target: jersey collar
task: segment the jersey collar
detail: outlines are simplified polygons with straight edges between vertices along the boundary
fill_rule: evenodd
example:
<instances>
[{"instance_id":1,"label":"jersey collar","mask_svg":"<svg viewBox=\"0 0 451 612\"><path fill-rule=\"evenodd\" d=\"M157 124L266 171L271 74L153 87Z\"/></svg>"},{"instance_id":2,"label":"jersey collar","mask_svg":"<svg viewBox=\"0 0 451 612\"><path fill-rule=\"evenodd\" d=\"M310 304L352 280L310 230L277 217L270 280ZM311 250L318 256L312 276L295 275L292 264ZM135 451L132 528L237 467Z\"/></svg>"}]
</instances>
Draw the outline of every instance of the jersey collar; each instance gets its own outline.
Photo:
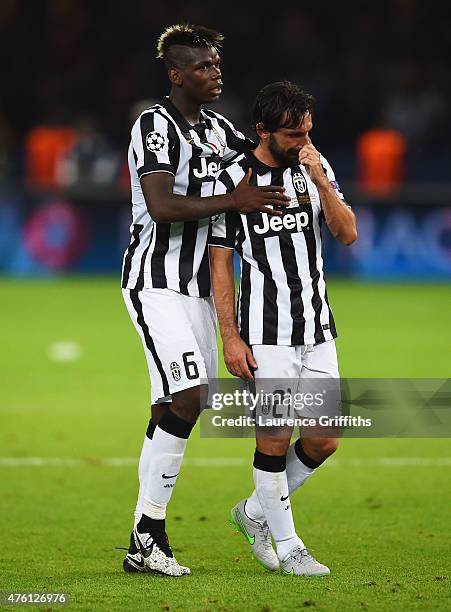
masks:
<instances>
[{"instance_id":1,"label":"jersey collar","mask_svg":"<svg viewBox=\"0 0 451 612\"><path fill-rule=\"evenodd\" d=\"M296 169L300 169L299 165L293 166L276 166L278 167L269 166L256 158L253 152L249 152L246 156L248 160L251 167L261 176L270 172L276 175L282 174L289 168Z\"/></svg>"},{"instance_id":2,"label":"jersey collar","mask_svg":"<svg viewBox=\"0 0 451 612\"><path fill-rule=\"evenodd\" d=\"M280 170L284 170L287 168L277 167L272 167L267 165L261 161L256 158L253 152L249 152L247 157L251 167L258 173L256 174L263 175L268 173L268 172Z\"/></svg>"},{"instance_id":3,"label":"jersey collar","mask_svg":"<svg viewBox=\"0 0 451 612\"><path fill-rule=\"evenodd\" d=\"M189 131L194 129L198 133L200 137L207 127L205 120L195 125L190 124L180 112L177 108L167 96L161 102L161 104L172 117L175 121L182 132L183 133L189 133ZM202 118L204 118L203 114L201 113Z\"/></svg>"}]
</instances>

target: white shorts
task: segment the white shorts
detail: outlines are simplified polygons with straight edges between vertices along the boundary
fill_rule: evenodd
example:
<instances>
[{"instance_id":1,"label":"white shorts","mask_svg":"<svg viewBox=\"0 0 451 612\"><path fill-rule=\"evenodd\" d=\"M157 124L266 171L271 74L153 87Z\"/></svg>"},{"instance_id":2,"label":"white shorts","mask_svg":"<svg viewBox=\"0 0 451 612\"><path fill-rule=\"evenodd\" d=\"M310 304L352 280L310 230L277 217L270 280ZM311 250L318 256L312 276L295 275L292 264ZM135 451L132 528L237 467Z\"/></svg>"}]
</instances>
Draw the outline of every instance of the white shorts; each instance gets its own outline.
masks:
<instances>
[{"instance_id":1,"label":"white shorts","mask_svg":"<svg viewBox=\"0 0 451 612\"><path fill-rule=\"evenodd\" d=\"M266 398L258 408L256 414L268 415L268 419L275 415L293 418L297 416L317 418L321 416L337 416L341 407L339 372L335 342L333 339L316 345L294 346L253 345L252 349L258 368L254 371L255 387L261 391Z\"/></svg>"},{"instance_id":2,"label":"white shorts","mask_svg":"<svg viewBox=\"0 0 451 612\"><path fill-rule=\"evenodd\" d=\"M158 289L146 288L141 291L122 289L123 295L129 314L142 341L147 361L151 384L151 400L152 404L171 401L171 394L205 383L206 379L217 378L217 325L215 308L212 297L203 298L187 296L169 289Z\"/></svg>"},{"instance_id":3,"label":"white shorts","mask_svg":"<svg viewBox=\"0 0 451 612\"><path fill-rule=\"evenodd\" d=\"M251 347L258 366L255 372L255 379L262 378L298 379L307 378L339 378L338 362L335 341L333 339L315 345L299 346L255 345Z\"/></svg>"}]
</instances>

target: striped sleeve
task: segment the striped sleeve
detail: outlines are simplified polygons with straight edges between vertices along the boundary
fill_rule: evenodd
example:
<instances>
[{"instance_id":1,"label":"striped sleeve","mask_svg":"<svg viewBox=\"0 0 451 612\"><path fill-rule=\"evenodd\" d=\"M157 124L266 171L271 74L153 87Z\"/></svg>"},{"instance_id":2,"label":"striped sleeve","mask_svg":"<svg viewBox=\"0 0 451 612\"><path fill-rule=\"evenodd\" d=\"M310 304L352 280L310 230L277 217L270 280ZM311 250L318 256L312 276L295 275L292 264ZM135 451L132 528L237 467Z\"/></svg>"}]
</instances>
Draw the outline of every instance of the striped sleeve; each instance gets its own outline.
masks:
<instances>
[{"instance_id":1,"label":"striped sleeve","mask_svg":"<svg viewBox=\"0 0 451 612\"><path fill-rule=\"evenodd\" d=\"M239 227L239 214L232 212L230 213L222 213L216 217L212 218L209 236L209 246L220 247L233 250L235 247L237 234Z\"/></svg>"},{"instance_id":2,"label":"striped sleeve","mask_svg":"<svg viewBox=\"0 0 451 612\"><path fill-rule=\"evenodd\" d=\"M334 189L336 193L340 198L343 202L345 198L335 177L335 174L331 166L325 157L322 154L320 157L321 163L328 179Z\"/></svg>"},{"instance_id":3,"label":"striped sleeve","mask_svg":"<svg viewBox=\"0 0 451 612\"><path fill-rule=\"evenodd\" d=\"M231 249L235 249L236 239L240 224L239 214L235 212L227 212L212 218L209 236L209 245ZM244 176L244 171L242 167L239 163L235 163L226 170L223 170L216 179L214 191L214 195L223 195L232 192Z\"/></svg>"},{"instance_id":4,"label":"striped sleeve","mask_svg":"<svg viewBox=\"0 0 451 612\"><path fill-rule=\"evenodd\" d=\"M175 175L177 167L176 160L180 146L177 136L166 118L159 113L150 111L142 113L133 126L131 136L134 157L139 178L147 174L154 172L167 172Z\"/></svg>"}]
</instances>

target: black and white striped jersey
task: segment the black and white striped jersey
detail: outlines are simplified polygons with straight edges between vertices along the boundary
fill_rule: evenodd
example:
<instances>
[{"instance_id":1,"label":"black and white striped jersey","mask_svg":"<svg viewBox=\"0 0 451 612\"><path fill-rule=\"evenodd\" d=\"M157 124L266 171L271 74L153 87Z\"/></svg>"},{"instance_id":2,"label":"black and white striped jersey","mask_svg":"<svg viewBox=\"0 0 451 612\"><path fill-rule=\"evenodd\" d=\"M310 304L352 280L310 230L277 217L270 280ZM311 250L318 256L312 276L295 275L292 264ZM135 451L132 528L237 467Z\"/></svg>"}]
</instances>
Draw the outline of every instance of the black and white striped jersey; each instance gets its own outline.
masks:
<instances>
[{"instance_id":1,"label":"black and white striped jersey","mask_svg":"<svg viewBox=\"0 0 451 612\"><path fill-rule=\"evenodd\" d=\"M303 165L287 168L272 168L259 161L251 154L241 156L219 174L215 186L215 195L231 192L241 180L248 169L252 168L251 182L255 185L283 185L291 200L282 217L270 216L266 213L253 213L246 215L232 212L223 214L213 221L209 243L213 246L235 248L240 256L241 268L237 315L241 336L250 345L262 344L291 346L320 343L336 337L336 328L328 301L323 266L321 239L321 225L324 218L318 191ZM343 199L331 167L325 158L321 156L322 165L336 192Z\"/></svg>"},{"instance_id":2,"label":"black and white striped jersey","mask_svg":"<svg viewBox=\"0 0 451 612\"><path fill-rule=\"evenodd\" d=\"M128 154L128 161L131 179L132 209L131 242L124 256L121 287L140 290L144 288L168 288L187 295L204 297L211 295L208 250L209 217L197 221L165 223L154 221L148 212L139 180L146 174L157 172L168 172L175 176L173 193L189 196L213 196L214 181L219 171L221 160L230 161L244 150L245 137L235 130L231 123L219 114L205 109L201 111L201 122L195 126L189 124L169 99L165 98L161 104L156 104L142 113L133 126Z\"/></svg>"}]
</instances>

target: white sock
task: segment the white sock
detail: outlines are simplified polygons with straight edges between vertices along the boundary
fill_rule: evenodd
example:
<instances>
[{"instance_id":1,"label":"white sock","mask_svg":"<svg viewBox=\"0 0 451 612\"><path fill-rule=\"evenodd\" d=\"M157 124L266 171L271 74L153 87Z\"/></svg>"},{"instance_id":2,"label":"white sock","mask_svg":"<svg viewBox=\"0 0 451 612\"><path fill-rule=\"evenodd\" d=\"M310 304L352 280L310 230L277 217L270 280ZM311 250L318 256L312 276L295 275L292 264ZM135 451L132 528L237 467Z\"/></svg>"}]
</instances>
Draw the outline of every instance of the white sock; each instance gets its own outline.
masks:
<instances>
[{"instance_id":1,"label":"white sock","mask_svg":"<svg viewBox=\"0 0 451 612\"><path fill-rule=\"evenodd\" d=\"M139 481L139 492L134 514L134 525L136 526L140 519L143 511L144 493L148 476L150 463L150 447L152 440L145 435L143 445L139 461L138 471Z\"/></svg>"},{"instance_id":2,"label":"white sock","mask_svg":"<svg viewBox=\"0 0 451 612\"><path fill-rule=\"evenodd\" d=\"M171 497L181 466L188 438L182 438L167 432L157 425L150 445L150 451L148 456L149 462L148 476L145 483L143 498L143 503L148 502L157 506L165 508Z\"/></svg>"},{"instance_id":3,"label":"white sock","mask_svg":"<svg viewBox=\"0 0 451 612\"><path fill-rule=\"evenodd\" d=\"M275 471L267 471L254 466L253 474L257 494L272 535L275 541L278 557L282 561L295 546L300 546L304 547L302 540L296 535L289 497L286 470L274 472Z\"/></svg>"},{"instance_id":4,"label":"white sock","mask_svg":"<svg viewBox=\"0 0 451 612\"><path fill-rule=\"evenodd\" d=\"M288 449L286 464L286 472L288 484L288 490L290 495L300 487L307 479L311 477L316 470L305 465L299 458L296 453L294 442ZM247 514L251 519L262 522L266 519L256 491L255 489L247 500L245 508Z\"/></svg>"}]
</instances>

